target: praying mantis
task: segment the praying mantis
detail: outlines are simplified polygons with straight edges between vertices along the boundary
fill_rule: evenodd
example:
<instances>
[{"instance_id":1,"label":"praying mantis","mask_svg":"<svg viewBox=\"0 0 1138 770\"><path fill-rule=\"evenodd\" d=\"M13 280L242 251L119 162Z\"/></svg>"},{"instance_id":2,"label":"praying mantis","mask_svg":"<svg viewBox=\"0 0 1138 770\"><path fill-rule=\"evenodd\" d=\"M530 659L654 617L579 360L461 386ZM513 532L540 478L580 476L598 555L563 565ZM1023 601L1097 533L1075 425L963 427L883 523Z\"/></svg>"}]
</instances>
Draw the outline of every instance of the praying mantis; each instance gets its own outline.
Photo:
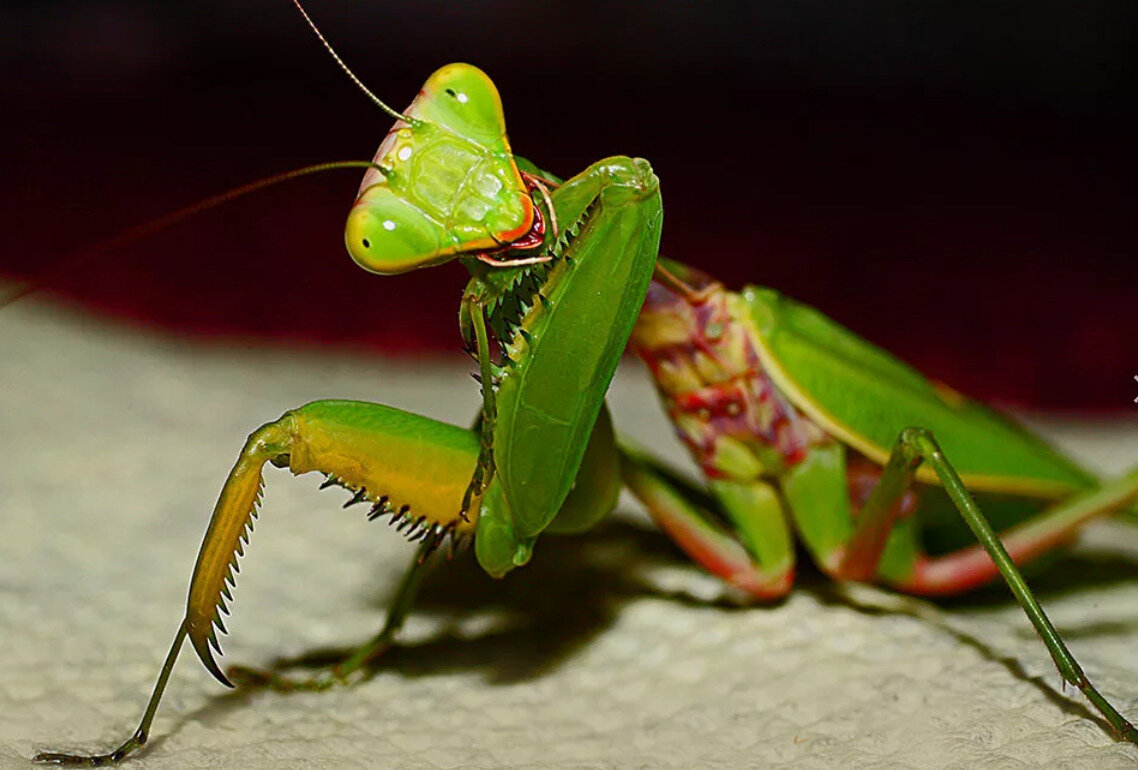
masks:
<instances>
[{"instance_id":1,"label":"praying mantis","mask_svg":"<svg viewBox=\"0 0 1138 770\"><path fill-rule=\"evenodd\" d=\"M332 673L343 678L385 646L411 607L425 557L449 539L473 536L476 556L488 573L499 576L531 560L539 533L586 529L610 511L622 476L696 560L759 597L784 594L793 575L784 512L770 480L778 478L782 495L800 501L789 512L823 569L848 579L884 578L900 585L917 554L886 538L895 526L911 528L913 503L905 491L921 459L936 467L918 471L921 483L945 485L999 558L1001 554L929 433L905 433L896 448L840 408L784 347L798 329L798 343L825 340L846 354L920 390L917 410L933 406L965 422L964 445L971 436L994 437L991 457L1019 456L1020 466L994 474L964 472L970 487L1062 501L1095 481L961 397L937 388L798 305L763 292L729 293L689 267L655 263L661 222L658 183L645 161L605 160L564 183L511 155L492 84L479 71L454 64L436 73L385 141L366 176L345 237L354 259L375 273L396 272L463 254L474 276L463 300L462 330L478 361L485 394L478 429L471 431L375 405L340 402L311 403L254 432L225 486L195 569L189 607L139 730L113 753L91 757L42 753L41 761L102 763L121 760L144 744L167 677L185 636L216 678L227 680L211 653L233 563L260 490L260 466L269 461L298 473L319 469L378 517L410 525L423 544L378 638ZM725 542L723 527L693 507L668 470L613 440L601 400L628 336L652 363L678 426L715 478L711 490L726 507L743 542ZM407 208L408 187L422 180L406 162L426 156L435 161L429 189L452 195L447 178L477 179L481 197L463 202L485 214L477 227L439 229ZM1133 728L1085 680L1017 578L1009 578L1067 678L1081 688L1122 736L1134 741ZM1123 508L1137 495L1133 474L1063 511L1074 520ZM716 425L760 409L764 402L773 414L761 422L776 434L760 454L748 457L730 426ZM748 376L762 373L768 398L707 400L738 375L723 365L742 355ZM847 446L885 472L849 467L861 517L826 518L842 508L848 474L840 455ZM1065 536L1068 528L1047 528L1042 537L1028 537L1024 550L1038 550ZM684 387L694 376L711 378L693 403ZM477 120L469 123L454 102L477 108ZM625 273L587 272L614 262ZM782 475L805 467L807 482ZM504 222L489 229L481 223L500 213ZM644 295L651 290L648 310L637 317ZM407 485L385 496L382 491L399 482ZM819 446L822 459L803 465ZM505 197L488 203L489 190Z\"/></svg>"}]
</instances>

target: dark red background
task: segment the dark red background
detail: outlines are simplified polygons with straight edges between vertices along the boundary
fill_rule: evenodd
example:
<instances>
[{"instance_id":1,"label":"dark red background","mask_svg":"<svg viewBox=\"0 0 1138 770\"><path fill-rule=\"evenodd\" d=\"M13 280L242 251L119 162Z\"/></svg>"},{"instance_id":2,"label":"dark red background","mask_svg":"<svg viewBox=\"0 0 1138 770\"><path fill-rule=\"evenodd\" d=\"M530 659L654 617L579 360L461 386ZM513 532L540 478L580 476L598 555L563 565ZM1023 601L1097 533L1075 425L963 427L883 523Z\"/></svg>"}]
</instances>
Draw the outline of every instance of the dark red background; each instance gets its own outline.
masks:
<instances>
[{"instance_id":1,"label":"dark red background","mask_svg":"<svg viewBox=\"0 0 1138 770\"><path fill-rule=\"evenodd\" d=\"M1068 4L986 3L969 10L954 2L771 3L645 2L385 2L312 0L309 10L370 88L402 108L435 66L464 59L486 68L502 91L514 149L565 175L609 153L649 157L661 176L667 212L663 251L737 284L770 284L810 303L963 391L1009 403L1040 407L1131 410L1138 387L1135 144L1135 4L1126 2ZM59 2L6 2L0 27L4 145L0 272L17 278L40 271L71 251L218 190L270 173L321 160L370 157L389 123L336 69L286 0L230 2ZM200 217L54 282L50 290L101 313L198 335L255 336L304 344L352 343L386 354L457 348L456 309L464 275L456 265L382 280L352 266L341 244L344 217L360 174L340 172L289 184Z\"/></svg>"}]
</instances>

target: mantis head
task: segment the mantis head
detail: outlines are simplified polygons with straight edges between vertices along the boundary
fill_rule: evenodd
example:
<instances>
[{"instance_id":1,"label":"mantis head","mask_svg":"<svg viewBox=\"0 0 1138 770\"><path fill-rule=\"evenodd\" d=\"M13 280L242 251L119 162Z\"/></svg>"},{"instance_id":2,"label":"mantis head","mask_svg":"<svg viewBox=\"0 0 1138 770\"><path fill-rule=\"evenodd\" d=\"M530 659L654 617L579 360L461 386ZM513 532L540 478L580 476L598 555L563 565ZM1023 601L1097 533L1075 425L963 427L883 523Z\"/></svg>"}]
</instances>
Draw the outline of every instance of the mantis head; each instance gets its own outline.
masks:
<instances>
[{"instance_id":1,"label":"mantis head","mask_svg":"<svg viewBox=\"0 0 1138 770\"><path fill-rule=\"evenodd\" d=\"M484 72L468 64L449 64L435 72L380 145L373 161L378 168L367 170L346 226L345 241L350 255L363 269L380 274L394 274L442 263L461 255L497 249L526 236L534 226L535 214L531 196L513 158L506 134L502 107L497 88Z\"/></svg>"}]
</instances>

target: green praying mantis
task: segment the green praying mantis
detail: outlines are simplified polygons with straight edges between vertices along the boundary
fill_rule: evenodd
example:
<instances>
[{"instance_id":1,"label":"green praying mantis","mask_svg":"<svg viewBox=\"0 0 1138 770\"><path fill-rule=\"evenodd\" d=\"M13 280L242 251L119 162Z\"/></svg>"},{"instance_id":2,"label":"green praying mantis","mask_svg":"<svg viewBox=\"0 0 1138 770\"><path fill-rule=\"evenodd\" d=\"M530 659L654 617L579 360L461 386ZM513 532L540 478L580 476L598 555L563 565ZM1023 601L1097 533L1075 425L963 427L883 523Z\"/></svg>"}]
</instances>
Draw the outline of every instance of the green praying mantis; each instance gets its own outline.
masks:
<instances>
[{"instance_id":1,"label":"green praying mantis","mask_svg":"<svg viewBox=\"0 0 1138 770\"><path fill-rule=\"evenodd\" d=\"M1103 484L1016 425L923 376L819 314L769 289L749 287L735 294L693 268L657 257L663 216L659 183L646 160L619 157L602 160L565 181L512 154L497 89L477 68L454 63L434 73L385 138L365 175L344 234L351 258L371 273L393 274L458 258L472 273L459 310L461 333L478 365L484 403L470 430L373 403L321 400L287 412L250 435L221 491L193 572L186 611L137 730L119 748L102 755L39 754L37 761L95 765L119 762L144 745L174 664L187 638L206 668L222 682L264 676L247 668L223 672L215 657L237 561L261 496L263 465L326 474L325 485L349 489L350 503L369 506L369 518L385 518L421 544L378 635L329 672L299 683L272 678L274 686L320 689L345 680L387 648L413 606L430 553L471 539L479 566L498 578L540 556L539 535L586 531L611 511L622 485L632 490L676 543L705 568L754 597L773 600L792 589L797 538L822 570L840 580L876 581L917 594L952 594L1000 578L1006 581L1053 657L1063 679L1080 689L1121 738L1138 743L1138 731L1090 684L1019 574L1016 564L1060 545L1091 517L1125 511L1138 497L1138 470ZM706 489L697 489L654 459L616 439L603 397L628 342L649 365L675 428L709 477Z\"/></svg>"}]
</instances>

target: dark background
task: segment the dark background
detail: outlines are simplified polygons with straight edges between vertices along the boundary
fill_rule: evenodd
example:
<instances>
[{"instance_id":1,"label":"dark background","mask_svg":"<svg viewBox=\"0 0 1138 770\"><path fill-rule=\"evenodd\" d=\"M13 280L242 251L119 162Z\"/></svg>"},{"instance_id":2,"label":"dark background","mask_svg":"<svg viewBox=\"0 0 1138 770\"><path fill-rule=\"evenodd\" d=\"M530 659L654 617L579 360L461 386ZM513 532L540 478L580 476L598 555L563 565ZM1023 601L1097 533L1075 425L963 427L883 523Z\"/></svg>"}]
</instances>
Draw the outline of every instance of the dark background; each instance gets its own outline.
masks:
<instances>
[{"instance_id":1,"label":"dark background","mask_svg":"<svg viewBox=\"0 0 1138 770\"><path fill-rule=\"evenodd\" d=\"M505 2L310 0L309 10L361 79L400 109L434 68L462 59L482 66L500 86L514 150L564 175L610 153L643 155L657 167L666 201L665 253L716 274L731 285L762 282L797 296L965 392L1021 406L1131 411L1138 388L1135 143L1137 5L1128 0L1064 4L925 2ZM321 159L369 159L390 123L340 73L286 0L118 2L37 1L0 5L2 162L0 275L26 278L78 249L221 189ZM53 281L49 289L96 312L196 335L361 345L380 354L457 349L456 311L465 273L455 265L383 280L353 266L342 247L342 223L361 176L354 170L307 178L213 211Z\"/></svg>"}]
</instances>

